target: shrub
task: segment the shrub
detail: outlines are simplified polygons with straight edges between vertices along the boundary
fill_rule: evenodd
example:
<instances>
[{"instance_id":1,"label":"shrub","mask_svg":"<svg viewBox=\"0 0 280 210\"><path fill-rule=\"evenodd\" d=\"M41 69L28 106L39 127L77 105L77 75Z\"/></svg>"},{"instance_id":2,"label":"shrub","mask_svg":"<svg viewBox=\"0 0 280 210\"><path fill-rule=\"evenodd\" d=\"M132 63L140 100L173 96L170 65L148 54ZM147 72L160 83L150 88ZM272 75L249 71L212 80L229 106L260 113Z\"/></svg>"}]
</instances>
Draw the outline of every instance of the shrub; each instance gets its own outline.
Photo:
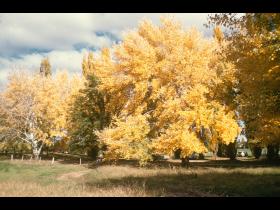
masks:
<instances>
[{"instance_id":1,"label":"shrub","mask_svg":"<svg viewBox=\"0 0 280 210\"><path fill-rule=\"evenodd\" d=\"M96 160L99 153L99 149L100 150L98 146L94 146L90 148L89 148L87 152L88 156L94 160Z\"/></svg>"},{"instance_id":2,"label":"shrub","mask_svg":"<svg viewBox=\"0 0 280 210\"><path fill-rule=\"evenodd\" d=\"M229 143L231 144L227 145L226 153L227 157L228 157L232 160L235 160L236 158L237 151L235 145L235 143Z\"/></svg>"},{"instance_id":3,"label":"shrub","mask_svg":"<svg viewBox=\"0 0 280 210\"><path fill-rule=\"evenodd\" d=\"M174 154L174 159L180 159L181 150L179 149L175 151Z\"/></svg>"},{"instance_id":4,"label":"shrub","mask_svg":"<svg viewBox=\"0 0 280 210\"><path fill-rule=\"evenodd\" d=\"M219 157L223 157L227 156L227 153L226 149L227 151L227 146L225 144L219 143L218 145L218 149L217 156Z\"/></svg>"},{"instance_id":5,"label":"shrub","mask_svg":"<svg viewBox=\"0 0 280 210\"><path fill-rule=\"evenodd\" d=\"M278 158L279 146L280 145L268 145L267 148L267 159L269 160L273 160Z\"/></svg>"},{"instance_id":6,"label":"shrub","mask_svg":"<svg viewBox=\"0 0 280 210\"><path fill-rule=\"evenodd\" d=\"M202 153L200 153L198 158L200 159L198 160L204 160L204 154Z\"/></svg>"},{"instance_id":7,"label":"shrub","mask_svg":"<svg viewBox=\"0 0 280 210\"><path fill-rule=\"evenodd\" d=\"M253 146L252 151L253 154L256 159L259 159L261 155L262 149L260 146Z\"/></svg>"}]
</instances>

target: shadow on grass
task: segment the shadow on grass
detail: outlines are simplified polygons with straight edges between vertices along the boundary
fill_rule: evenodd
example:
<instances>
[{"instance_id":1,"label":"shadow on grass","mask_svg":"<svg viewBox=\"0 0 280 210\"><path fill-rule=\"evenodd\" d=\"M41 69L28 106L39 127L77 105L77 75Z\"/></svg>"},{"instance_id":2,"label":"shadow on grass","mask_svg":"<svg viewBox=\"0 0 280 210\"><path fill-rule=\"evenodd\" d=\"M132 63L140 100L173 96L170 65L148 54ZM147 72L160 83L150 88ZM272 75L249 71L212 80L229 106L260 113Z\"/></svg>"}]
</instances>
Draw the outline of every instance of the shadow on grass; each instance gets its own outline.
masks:
<instances>
[{"instance_id":1,"label":"shadow on grass","mask_svg":"<svg viewBox=\"0 0 280 210\"><path fill-rule=\"evenodd\" d=\"M189 168L193 169L198 168L226 168L230 169L239 168L260 168L258 167L266 168L274 166L278 167L279 166L280 168L280 160L271 161L265 160L256 160L252 159L250 160L199 160L192 160L189 165ZM139 168L139 164L137 160L119 160L115 161L107 161L100 163L96 163L96 161L88 161L88 167L91 168L96 168L103 165L129 166ZM181 168L181 164L179 160L177 161L173 161L163 160L161 161L154 161L149 163L144 167L147 168L168 168L172 169L177 168Z\"/></svg>"},{"instance_id":2,"label":"shadow on grass","mask_svg":"<svg viewBox=\"0 0 280 210\"><path fill-rule=\"evenodd\" d=\"M280 160L269 161L265 159L261 159L257 160L253 159L233 160L226 159L218 160L211 160L208 159L204 160L191 160L190 164L190 168L207 168L211 167L220 168L252 168L265 167L263 168L274 166L280 166ZM137 160L127 160L107 161L99 162L87 156L72 155L59 153L52 154L46 155L41 155L41 160L47 160L52 161L53 156L56 161L62 164L76 164L74 165L80 164L80 157L82 164L87 164L89 168L94 168L98 167L102 165L118 165L124 166L139 167L139 164ZM159 161L154 161L147 164L146 168L180 168L181 166L180 160L157 160ZM1 155L0 160L10 160L10 155ZM22 155L15 155L13 159L21 159ZM26 154L23 159L30 159L31 155Z\"/></svg>"},{"instance_id":3,"label":"shadow on grass","mask_svg":"<svg viewBox=\"0 0 280 210\"><path fill-rule=\"evenodd\" d=\"M280 161L278 160L273 161L263 160L220 160L207 160L209 161L201 162L193 162L189 165L191 165L191 167L198 168L204 167L205 168L209 167L222 168L253 168L264 167L280 166Z\"/></svg>"},{"instance_id":4,"label":"shadow on grass","mask_svg":"<svg viewBox=\"0 0 280 210\"><path fill-rule=\"evenodd\" d=\"M86 186L91 187L97 187L105 190L109 190L115 187L118 188L126 188L137 191L138 190L145 191L145 194L149 195L175 197L196 196L200 197L227 196L265 196L278 197L280 194L280 178L279 174L252 174L237 172L224 173L212 171L206 174L201 174L193 172L189 173L162 174L158 174L150 176L127 176L119 178L113 178L102 180L89 180L86 182Z\"/></svg>"}]
</instances>

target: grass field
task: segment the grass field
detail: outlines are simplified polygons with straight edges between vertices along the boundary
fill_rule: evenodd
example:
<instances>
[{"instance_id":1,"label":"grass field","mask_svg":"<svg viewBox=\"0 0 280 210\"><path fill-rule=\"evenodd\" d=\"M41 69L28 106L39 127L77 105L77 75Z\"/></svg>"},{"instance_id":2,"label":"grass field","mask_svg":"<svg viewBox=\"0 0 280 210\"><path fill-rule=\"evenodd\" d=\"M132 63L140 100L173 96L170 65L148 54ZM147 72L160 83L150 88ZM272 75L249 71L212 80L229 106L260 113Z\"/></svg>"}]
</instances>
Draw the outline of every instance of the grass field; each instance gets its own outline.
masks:
<instances>
[{"instance_id":1,"label":"grass field","mask_svg":"<svg viewBox=\"0 0 280 210\"><path fill-rule=\"evenodd\" d=\"M128 164L103 165L97 166L86 164L83 165L58 162L51 166L50 161L27 161L13 160L15 161L2 160L0 163L0 196L280 196L280 166L268 164L260 161L236 161L232 162L227 160L213 161L193 161L190 168L181 168L172 163L166 163L158 164L145 168L141 168Z\"/></svg>"}]
</instances>

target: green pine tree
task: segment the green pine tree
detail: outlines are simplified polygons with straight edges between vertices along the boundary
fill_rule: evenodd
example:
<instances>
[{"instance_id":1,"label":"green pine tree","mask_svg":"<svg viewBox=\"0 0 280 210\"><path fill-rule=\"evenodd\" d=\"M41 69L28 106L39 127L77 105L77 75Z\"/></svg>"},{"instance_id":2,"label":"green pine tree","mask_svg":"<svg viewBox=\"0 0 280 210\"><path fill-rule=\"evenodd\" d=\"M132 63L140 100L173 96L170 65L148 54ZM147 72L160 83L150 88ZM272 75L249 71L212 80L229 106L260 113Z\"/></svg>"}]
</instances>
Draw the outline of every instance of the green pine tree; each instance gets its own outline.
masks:
<instances>
[{"instance_id":1,"label":"green pine tree","mask_svg":"<svg viewBox=\"0 0 280 210\"><path fill-rule=\"evenodd\" d=\"M86 79L85 86L81 91L80 89L80 94L76 98L74 103L71 108L69 120L70 122L71 129L69 129L71 138L70 145L70 149L75 151L75 150L83 153L86 152L91 157L95 158L101 146L98 142L94 130L101 130L109 124L110 119L110 115L106 111L105 103L104 94L98 91L97 87L98 83L98 78L92 73L94 68L91 64L92 58L91 53L88 58L83 60L83 75Z\"/></svg>"}]
</instances>

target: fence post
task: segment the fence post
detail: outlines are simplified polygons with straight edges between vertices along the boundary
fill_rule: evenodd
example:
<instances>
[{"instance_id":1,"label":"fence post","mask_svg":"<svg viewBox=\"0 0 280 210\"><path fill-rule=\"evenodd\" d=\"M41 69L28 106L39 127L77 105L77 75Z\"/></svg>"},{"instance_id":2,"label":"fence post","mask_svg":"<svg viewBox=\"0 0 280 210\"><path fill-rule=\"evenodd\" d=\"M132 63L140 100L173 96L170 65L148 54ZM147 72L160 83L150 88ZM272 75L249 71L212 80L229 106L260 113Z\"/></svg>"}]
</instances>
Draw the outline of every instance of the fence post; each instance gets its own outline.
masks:
<instances>
[{"instance_id":1,"label":"fence post","mask_svg":"<svg viewBox=\"0 0 280 210\"><path fill-rule=\"evenodd\" d=\"M21 158L22 162L24 158L24 155L22 155L22 160Z\"/></svg>"},{"instance_id":2,"label":"fence post","mask_svg":"<svg viewBox=\"0 0 280 210\"><path fill-rule=\"evenodd\" d=\"M30 161L32 160L32 156L31 154Z\"/></svg>"},{"instance_id":3,"label":"fence post","mask_svg":"<svg viewBox=\"0 0 280 210\"><path fill-rule=\"evenodd\" d=\"M80 159L80 166L82 162L81 159L80 157Z\"/></svg>"},{"instance_id":4,"label":"fence post","mask_svg":"<svg viewBox=\"0 0 280 210\"><path fill-rule=\"evenodd\" d=\"M54 162L54 156L52 159L52 163L51 163L53 166Z\"/></svg>"},{"instance_id":5,"label":"fence post","mask_svg":"<svg viewBox=\"0 0 280 210\"><path fill-rule=\"evenodd\" d=\"M11 161L13 161L13 154L11 154Z\"/></svg>"}]
</instances>

